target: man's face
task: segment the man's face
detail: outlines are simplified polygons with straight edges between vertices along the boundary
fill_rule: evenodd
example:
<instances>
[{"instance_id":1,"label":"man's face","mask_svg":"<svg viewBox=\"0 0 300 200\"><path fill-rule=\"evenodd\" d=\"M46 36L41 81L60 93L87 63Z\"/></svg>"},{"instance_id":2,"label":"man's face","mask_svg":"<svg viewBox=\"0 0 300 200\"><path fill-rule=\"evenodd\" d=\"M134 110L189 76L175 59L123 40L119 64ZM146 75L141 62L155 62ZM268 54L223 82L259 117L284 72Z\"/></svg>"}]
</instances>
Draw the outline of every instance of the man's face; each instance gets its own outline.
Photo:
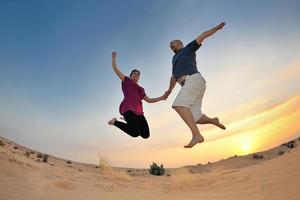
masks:
<instances>
[{"instance_id":1,"label":"man's face","mask_svg":"<svg viewBox=\"0 0 300 200\"><path fill-rule=\"evenodd\" d=\"M177 51L182 48L182 43L177 40L173 40L170 44L170 47L173 52L175 53L179 52Z\"/></svg>"}]
</instances>

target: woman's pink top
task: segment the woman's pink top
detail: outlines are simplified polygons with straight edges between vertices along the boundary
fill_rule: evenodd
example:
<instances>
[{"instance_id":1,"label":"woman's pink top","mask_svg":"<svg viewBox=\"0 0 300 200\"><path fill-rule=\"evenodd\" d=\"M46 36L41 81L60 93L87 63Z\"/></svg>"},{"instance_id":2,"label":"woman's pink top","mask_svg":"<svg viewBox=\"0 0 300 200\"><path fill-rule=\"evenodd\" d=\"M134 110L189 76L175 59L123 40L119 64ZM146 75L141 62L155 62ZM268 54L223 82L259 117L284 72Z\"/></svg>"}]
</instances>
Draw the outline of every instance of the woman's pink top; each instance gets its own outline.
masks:
<instances>
[{"instance_id":1,"label":"woman's pink top","mask_svg":"<svg viewBox=\"0 0 300 200\"><path fill-rule=\"evenodd\" d=\"M140 87L138 84L133 81L128 77L125 76L124 81L122 81L122 89L124 96L124 98L120 105L119 110L120 114L122 115L127 111L132 111L136 114L139 115L143 115L142 99L143 99L146 94L144 88Z\"/></svg>"}]
</instances>

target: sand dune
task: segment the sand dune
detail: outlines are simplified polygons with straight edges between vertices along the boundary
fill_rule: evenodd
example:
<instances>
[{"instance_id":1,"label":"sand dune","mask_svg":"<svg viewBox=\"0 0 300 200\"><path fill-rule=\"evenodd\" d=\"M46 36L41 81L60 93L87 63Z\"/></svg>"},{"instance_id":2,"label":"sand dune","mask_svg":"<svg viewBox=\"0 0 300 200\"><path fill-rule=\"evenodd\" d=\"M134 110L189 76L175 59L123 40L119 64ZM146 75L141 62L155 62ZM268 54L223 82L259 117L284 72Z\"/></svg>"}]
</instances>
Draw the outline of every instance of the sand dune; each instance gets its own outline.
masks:
<instances>
[{"instance_id":1,"label":"sand dune","mask_svg":"<svg viewBox=\"0 0 300 200\"><path fill-rule=\"evenodd\" d=\"M21 146L0 136L0 200L7 200L35 199L52 200L82 199L86 200L101 199L141 199L145 200L154 198L161 199L186 199L233 200L262 199L279 200L285 199L294 200L300 199L298 192L300 187L300 148L290 148L282 145L264 152L238 157L233 157L214 163L203 165L188 166L175 169L167 169L165 176L151 176L147 169L114 168L102 163L98 166L70 161L51 156L47 156L47 162L43 162L43 157L37 158L38 152ZM300 143L298 137L294 144ZM280 150L282 155L278 154Z\"/></svg>"}]
</instances>

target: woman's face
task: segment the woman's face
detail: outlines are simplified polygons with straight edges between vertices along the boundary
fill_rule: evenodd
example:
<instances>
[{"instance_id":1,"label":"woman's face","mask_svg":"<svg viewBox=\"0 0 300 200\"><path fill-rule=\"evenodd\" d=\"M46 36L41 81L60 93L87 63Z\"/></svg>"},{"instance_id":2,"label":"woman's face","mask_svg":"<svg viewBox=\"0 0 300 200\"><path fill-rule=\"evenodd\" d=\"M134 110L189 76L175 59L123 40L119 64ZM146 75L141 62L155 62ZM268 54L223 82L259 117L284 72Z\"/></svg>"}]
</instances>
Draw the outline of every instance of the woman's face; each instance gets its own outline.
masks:
<instances>
[{"instance_id":1,"label":"woman's face","mask_svg":"<svg viewBox=\"0 0 300 200\"><path fill-rule=\"evenodd\" d=\"M132 73L130 77L133 81L137 83L139 81L140 77L140 72L139 71L136 71L132 72Z\"/></svg>"}]
</instances>

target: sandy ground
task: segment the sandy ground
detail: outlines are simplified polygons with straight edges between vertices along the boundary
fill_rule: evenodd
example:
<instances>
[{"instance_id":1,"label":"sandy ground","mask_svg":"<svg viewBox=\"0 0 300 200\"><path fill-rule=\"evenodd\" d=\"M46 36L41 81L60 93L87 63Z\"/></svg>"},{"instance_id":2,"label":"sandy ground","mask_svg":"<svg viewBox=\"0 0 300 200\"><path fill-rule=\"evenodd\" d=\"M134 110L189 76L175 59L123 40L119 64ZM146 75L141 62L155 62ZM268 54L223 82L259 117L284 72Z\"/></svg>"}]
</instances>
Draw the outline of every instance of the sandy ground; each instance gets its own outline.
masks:
<instances>
[{"instance_id":1,"label":"sandy ground","mask_svg":"<svg viewBox=\"0 0 300 200\"><path fill-rule=\"evenodd\" d=\"M172 169L167 169L165 176L151 176L147 169L134 169L116 168L105 165L99 166L75 162L67 163L67 160L49 156L47 163L43 162L41 158L37 158L38 152L30 150L4 138L0 137L0 200L34 200L38 199L49 200L69 200L73 199L96 200L115 199L146 200L155 198L160 199L174 199L241 200L281 200L285 199L294 200L299 200L300 178L300 147L290 148L282 145L264 152L256 153L264 158L254 159L252 155L232 157L218 162L204 165L187 166L182 168ZM285 151L283 155L278 155L278 151ZM300 144L298 137L295 144Z\"/></svg>"}]
</instances>

